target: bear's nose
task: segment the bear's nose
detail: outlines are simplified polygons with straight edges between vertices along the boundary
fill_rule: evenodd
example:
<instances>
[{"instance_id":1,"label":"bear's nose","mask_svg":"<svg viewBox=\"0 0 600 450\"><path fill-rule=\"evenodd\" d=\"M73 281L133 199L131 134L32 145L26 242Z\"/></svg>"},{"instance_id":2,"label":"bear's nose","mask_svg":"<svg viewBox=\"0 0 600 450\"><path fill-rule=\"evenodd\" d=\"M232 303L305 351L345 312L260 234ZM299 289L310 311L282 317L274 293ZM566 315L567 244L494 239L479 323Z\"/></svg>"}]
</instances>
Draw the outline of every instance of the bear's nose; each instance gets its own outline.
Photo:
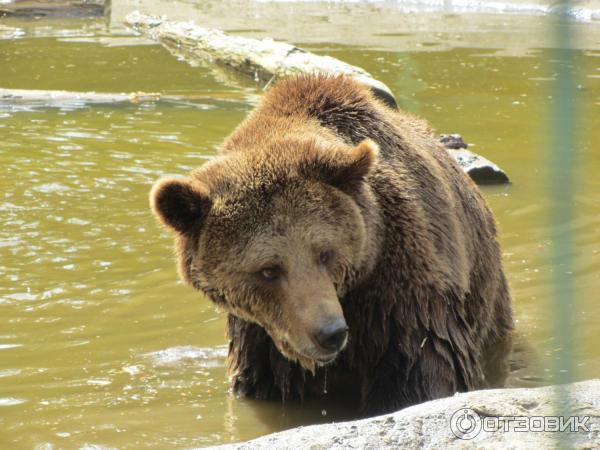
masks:
<instances>
[{"instance_id":1,"label":"bear's nose","mask_svg":"<svg viewBox=\"0 0 600 450\"><path fill-rule=\"evenodd\" d=\"M339 351L345 343L348 333L348 326L343 318L338 318L321 328L316 335L316 339L319 345L324 349L328 351L335 352Z\"/></svg>"}]
</instances>

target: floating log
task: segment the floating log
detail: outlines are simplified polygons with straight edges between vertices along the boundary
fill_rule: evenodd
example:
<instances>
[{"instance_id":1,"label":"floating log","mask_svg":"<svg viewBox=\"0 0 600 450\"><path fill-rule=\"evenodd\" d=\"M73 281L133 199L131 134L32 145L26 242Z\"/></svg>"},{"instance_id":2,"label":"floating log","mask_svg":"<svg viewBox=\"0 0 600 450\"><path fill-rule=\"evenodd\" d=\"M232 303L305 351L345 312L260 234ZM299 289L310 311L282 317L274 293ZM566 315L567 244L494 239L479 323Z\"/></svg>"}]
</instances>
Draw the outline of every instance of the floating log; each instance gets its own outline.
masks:
<instances>
[{"instance_id":1,"label":"floating log","mask_svg":"<svg viewBox=\"0 0 600 450\"><path fill-rule=\"evenodd\" d=\"M268 85L275 79L303 73L345 74L353 77L370 88L381 98L396 108L396 101L390 89L383 83L375 79L364 69L348 64L332 57L317 55L292 45L270 39L255 39L228 35L219 30L204 28L189 22L173 22L161 17L145 15L136 11L126 16L125 23L133 29L160 43L174 54L192 62L203 60L229 68Z\"/></svg>"}]
</instances>

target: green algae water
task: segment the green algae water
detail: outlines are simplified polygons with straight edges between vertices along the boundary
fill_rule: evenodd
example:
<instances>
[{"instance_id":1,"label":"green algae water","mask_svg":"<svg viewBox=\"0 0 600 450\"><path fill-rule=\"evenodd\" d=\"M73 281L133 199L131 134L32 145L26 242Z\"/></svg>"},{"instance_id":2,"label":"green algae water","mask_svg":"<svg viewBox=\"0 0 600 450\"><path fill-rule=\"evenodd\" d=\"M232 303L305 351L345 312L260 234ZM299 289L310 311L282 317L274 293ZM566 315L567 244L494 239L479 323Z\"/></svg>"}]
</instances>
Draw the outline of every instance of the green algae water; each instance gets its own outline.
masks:
<instances>
[{"instance_id":1,"label":"green algae water","mask_svg":"<svg viewBox=\"0 0 600 450\"><path fill-rule=\"evenodd\" d=\"M0 39L0 88L114 92L158 92L183 98L175 102L85 106L73 103L59 108L0 105L0 449L108 448L190 448L246 439L293 426L352 417L351 405L326 400L299 404L240 400L227 392L225 318L204 298L177 280L171 237L157 226L148 206L148 191L160 176L184 174L214 155L219 143L254 105L261 92L252 82L226 80L208 68L191 68L155 45L107 45L62 37ZM534 49L515 57L494 49L436 49L434 44L407 53L325 43L308 46L317 53L328 54L365 68L393 89L403 107L428 119L439 132L460 132L473 149L504 167L513 181L512 185L482 189L499 222L505 266L513 294L517 331L529 350L514 360L510 386L533 386L553 383L550 369L558 349L551 328L553 318L549 300L554 275L568 269L579 301L574 316L574 380L600 376L600 151L600 51L576 50L579 68L580 118L574 206L574 269L551 265L549 211L552 205L547 150L550 133L544 126L552 100L547 50Z\"/></svg>"}]
</instances>

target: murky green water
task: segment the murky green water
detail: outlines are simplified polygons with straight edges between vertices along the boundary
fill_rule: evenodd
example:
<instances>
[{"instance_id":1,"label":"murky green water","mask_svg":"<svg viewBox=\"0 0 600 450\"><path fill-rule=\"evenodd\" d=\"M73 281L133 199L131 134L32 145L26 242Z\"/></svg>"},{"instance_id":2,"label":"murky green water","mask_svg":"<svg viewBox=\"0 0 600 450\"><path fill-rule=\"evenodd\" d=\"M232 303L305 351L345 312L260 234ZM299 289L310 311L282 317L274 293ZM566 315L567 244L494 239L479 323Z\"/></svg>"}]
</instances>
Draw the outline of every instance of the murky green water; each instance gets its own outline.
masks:
<instances>
[{"instance_id":1,"label":"murky green water","mask_svg":"<svg viewBox=\"0 0 600 450\"><path fill-rule=\"evenodd\" d=\"M327 403L281 404L236 399L229 394L225 371L225 319L203 298L177 281L171 238L157 227L146 203L151 183L162 175L186 173L213 155L218 144L249 111L259 92L249 83L227 84L207 69L187 67L158 46L107 46L48 38L0 41L0 88L162 92L168 94L194 96L194 100L169 103L16 111L8 107L0 111L0 409L0 448L76 448L89 445L124 448L186 448L249 438L291 426L349 416L348 410ZM510 186L483 190L499 221L506 268L513 293L518 329L542 362L515 371L510 383L518 387L551 382L548 372L556 347L551 330L550 283L557 271L570 270L577 289L575 379L600 376L600 151L600 52L580 51L581 115L577 194L575 200L575 269L551 266L548 210L554 203L549 191L548 144L544 122L552 103L546 50L533 51L526 57L498 56L495 51L459 49L431 53L432 45L412 54L323 45L312 48L366 68L396 91L401 104L427 118L441 132L459 132L480 152L506 169L514 183Z\"/></svg>"}]
</instances>

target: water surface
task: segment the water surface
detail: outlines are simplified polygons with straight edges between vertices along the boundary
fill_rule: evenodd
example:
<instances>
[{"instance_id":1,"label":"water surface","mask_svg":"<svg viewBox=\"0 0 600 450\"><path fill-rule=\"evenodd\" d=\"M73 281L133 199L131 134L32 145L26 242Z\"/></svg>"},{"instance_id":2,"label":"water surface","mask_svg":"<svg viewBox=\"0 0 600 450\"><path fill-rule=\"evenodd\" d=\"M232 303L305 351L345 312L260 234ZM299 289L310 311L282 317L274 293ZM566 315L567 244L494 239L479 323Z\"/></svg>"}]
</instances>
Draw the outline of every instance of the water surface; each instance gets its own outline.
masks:
<instances>
[{"instance_id":1,"label":"water surface","mask_svg":"<svg viewBox=\"0 0 600 450\"><path fill-rule=\"evenodd\" d=\"M190 68L157 46L106 46L53 37L0 40L0 88L117 92L144 91L194 97L191 101L22 110L4 106L0 114L0 325L0 448L77 448L93 445L122 448L187 448L250 438L291 426L346 417L351 413L345 405L335 407L326 401L299 405L248 401L230 395L226 378L224 317L203 298L177 280L171 237L157 226L148 209L148 191L155 180L163 175L183 174L214 156L217 146L251 108L260 92L251 82L229 83L207 68ZM505 265L513 295L517 328L540 362L515 369L510 382L513 387L552 383L549 370L557 347L552 334L551 281L557 272L568 270L576 285L574 379L597 377L600 373L600 172L600 52L579 49L581 116L577 165L577 193L574 199L575 268L564 268L551 265L548 210L554 203L549 191L548 132L544 125L552 102L547 50L529 49L526 56L507 56L501 49L438 48L434 39L413 52L384 51L322 42L308 47L364 67L392 88L403 107L428 119L439 132L460 132L480 152L506 169L514 184L483 190L499 222Z\"/></svg>"}]
</instances>

